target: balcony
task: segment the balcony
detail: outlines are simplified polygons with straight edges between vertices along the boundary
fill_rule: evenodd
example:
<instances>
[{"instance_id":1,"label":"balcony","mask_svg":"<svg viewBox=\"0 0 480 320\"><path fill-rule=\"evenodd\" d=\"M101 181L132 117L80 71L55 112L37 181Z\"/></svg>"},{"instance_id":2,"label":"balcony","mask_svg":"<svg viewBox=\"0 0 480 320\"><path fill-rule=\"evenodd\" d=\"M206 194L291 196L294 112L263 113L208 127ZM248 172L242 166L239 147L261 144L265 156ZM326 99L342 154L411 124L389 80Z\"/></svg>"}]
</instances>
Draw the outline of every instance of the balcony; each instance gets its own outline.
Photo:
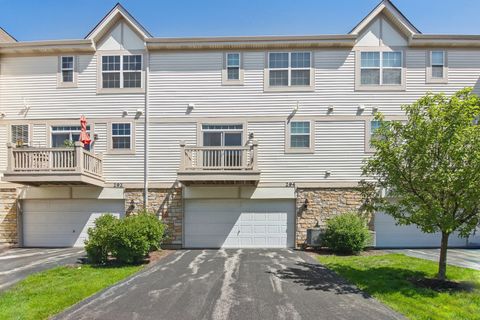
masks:
<instances>
[{"instance_id":1,"label":"balcony","mask_svg":"<svg viewBox=\"0 0 480 320\"><path fill-rule=\"evenodd\" d=\"M27 147L15 148L10 144L8 144L8 158L7 169L3 177L4 181L34 186L49 185L86 185L104 186L102 170L103 166L101 156L92 153L83 149L81 142L76 142L74 148L33 148Z\"/></svg>"},{"instance_id":2,"label":"balcony","mask_svg":"<svg viewBox=\"0 0 480 320\"><path fill-rule=\"evenodd\" d=\"M220 147L212 146L205 147L201 146L186 146L183 142L180 144L181 152L181 162L178 174L178 180L186 185L195 184L219 184L223 183L234 184L251 184L256 185L260 178L260 172L257 167L257 151L258 145L255 141L251 144L246 146L224 146Z\"/></svg>"}]
</instances>

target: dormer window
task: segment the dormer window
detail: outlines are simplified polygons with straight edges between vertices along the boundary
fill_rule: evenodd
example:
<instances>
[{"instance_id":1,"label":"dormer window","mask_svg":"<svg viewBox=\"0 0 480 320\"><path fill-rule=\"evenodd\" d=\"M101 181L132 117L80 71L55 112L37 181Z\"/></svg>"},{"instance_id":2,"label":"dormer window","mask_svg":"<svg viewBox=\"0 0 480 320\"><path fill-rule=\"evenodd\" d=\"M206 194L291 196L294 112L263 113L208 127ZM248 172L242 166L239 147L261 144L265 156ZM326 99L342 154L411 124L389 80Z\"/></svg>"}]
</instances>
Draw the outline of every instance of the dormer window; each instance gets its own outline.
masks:
<instances>
[{"instance_id":1,"label":"dormer window","mask_svg":"<svg viewBox=\"0 0 480 320\"><path fill-rule=\"evenodd\" d=\"M143 74L143 66L142 55L105 55L101 57L101 88L104 89L133 89L131 88L139 89L143 87L143 82L142 78Z\"/></svg>"}]
</instances>

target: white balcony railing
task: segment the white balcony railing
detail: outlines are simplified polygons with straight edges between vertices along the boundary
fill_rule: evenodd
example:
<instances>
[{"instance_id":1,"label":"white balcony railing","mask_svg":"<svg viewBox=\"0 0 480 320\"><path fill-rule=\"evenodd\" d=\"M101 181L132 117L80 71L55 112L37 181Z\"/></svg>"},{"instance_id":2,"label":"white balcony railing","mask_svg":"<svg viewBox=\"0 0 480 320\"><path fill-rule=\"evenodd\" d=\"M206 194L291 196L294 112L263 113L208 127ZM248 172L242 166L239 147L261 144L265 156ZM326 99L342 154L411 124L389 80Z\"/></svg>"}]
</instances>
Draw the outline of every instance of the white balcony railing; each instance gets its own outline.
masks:
<instances>
[{"instance_id":1,"label":"white balcony railing","mask_svg":"<svg viewBox=\"0 0 480 320\"><path fill-rule=\"evenodd\" d=\"M15 148L10 144L8 146L8 164L6 174L20 174L25 175L30 174L34 175L39 174L73 173L86 174L96 178L102 178L103 170L102 160L101 156L94 154L84 149L81 143L76 143L74 148L31 148L29 147Z\"/></svg>"},{"instance_id":2,"label":"white balcony railing","mask_svg":"<svg viewBox=\"0 0 480 320\"><path fill-rule=\"evenodd\" d=\"M220 147L210 146L206 147L200 146L186 146L183 142L180 144L181 150L181 160L180 171L230 171L235 172L242 171L257 170L257 144L255 141L247 146L230 146Z\"/></svg>"}]
</instances>

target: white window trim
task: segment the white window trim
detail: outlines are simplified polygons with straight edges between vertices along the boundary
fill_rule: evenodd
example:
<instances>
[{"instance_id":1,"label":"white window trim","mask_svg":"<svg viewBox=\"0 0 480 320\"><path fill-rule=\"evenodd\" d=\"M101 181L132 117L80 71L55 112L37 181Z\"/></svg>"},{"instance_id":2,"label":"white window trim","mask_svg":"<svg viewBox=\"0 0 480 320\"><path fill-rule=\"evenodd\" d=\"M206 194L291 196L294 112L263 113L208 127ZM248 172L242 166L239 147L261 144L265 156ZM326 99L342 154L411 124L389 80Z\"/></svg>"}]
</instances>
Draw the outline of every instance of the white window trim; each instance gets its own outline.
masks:
<instances>
[{"instance_id":1,"label":"white window trim","mask_svg":"<svg viewBox=\"0 0 480 320\"><path fill-rule=\"evenodd\" d=\"M145 67L149 62L146 60L147 56L144 51L103 51L97 54L97 94L118 94L123 93L127 94L132 93L145 93L145 78L146 76ZM141 55L142 59L141 66L141 88L123 88L123 56L127 56L130 55ZM103 88L103 75L102 64L103 56L120 56L120 69L118 72L120 72L120 88ZM111 71L116 72L118 71Z\"/></svg>"},{"instance_id":2,"label":"white window trim","mask_svg":"<svg viewBox=\"0 0 480 320\"><path fill-rule=\"evenodd\" d=\"M109 154L134 154L135 152L135 124L134 122L126 121L112 121L108 122L108 136L107 149ZM113 146L113 130L112 128L113 124L130 124L130 148L128 149L114 149Z\"/></svg>"},{"instance_id":3,"label":"white window trim","mask_svg":"<svg viewBox=\"0 0 480 320\"><path fill-rule=\"evenodd\" d=\"M78 69L77 64L78 66L78 57L73 55L63 55L58 57L57 79L57 87L60 88L72 88L77 87ZM71 82L65 82L63 81L62 66L62 58L65 57L72 57L73 59L73 81Z\"/></svg>"},{"instance_id":4,"label":"white window trim","mask_svg":"<svg viewBox=\"0 0 480 320\"><path fill-rule=\"evenodd\" d=\"M355 91L406 91L406 57L404 48L374 47L372 48L358 48L355 52ZM361 52L380 52L380 85L361 85ZM402 66L400 67L391 68L389 67L384 69L401 69L401 84L382 84L383 80L383 52L400 52L402 59ZM379 69L371 67L370 69Z\"/></svg>"},{"instance_id":5,"label":"white window trim","mask_svg":"<svg viewBox=\"0 0 480 320\"><path fill-rule=\"evenodd\" d=\"M285 153L297 153L299 154L314 153L315 149L315 121L311 120L299 119L292 120L294 119L285 122ZM291 123L293 122L309 122L310 124L310 144L309 148L292 148L291 145Z\"/></svg>"},{"instance_id":6,"label":"white window trim","mask_svg":"<svg viewBox=\"0 0 480 320\"><path fill-rule=\"evenodd\" d=\"M219 131L242 132L242 143L245 147L248 141L247 132L247 122L241 121L236 121L233 119L213 119L211 120L197 123L197 146L204 146L203 135L203 131L215 131L213 130L204 130L202 125L242 125L242 129L228 130L219 130Z\"/></svg>"},{"instance_id":7,"label":"white window trim","mask_svg":"<svg viewBox=\"0 0 480 320\"><path fill-rule=\"evenodd\" d=\"M269 51L265 53L264 78L264 91L282 92L287 91L299 92L308 91L314 91L315 87L315 82L314 54L312 51L304 50L295 50L293 51ZM310 70L310 85L306 86L291 86L291 70ZM288 86L270 86L270 70L288 70ZM310 68L291 68L291 53L310 53ZM269 60L270 54L274 53L288 53L288 68L275 68L271 69L269 66Z\"/></svg>"},{"instance_id":8,"label":"white window trim","mask_svg":"<svg viewBox=\"0 0 480 320\"><path fill-rule=\"evenodd\" d=\"M234 86L243 85L244 83L244 76L243 57L243 53L239 52L226 52L223 54L223 58L222 79L222 85L230 85ZM228 59L227 59L229 54L239 54L239 79L235 79L235 80L228 79Z\"/></svg>"},{"instance_id":9,"label":"white window trim","mask_svg":"<svg viewBox=\"0 0 480 320\"><path fill-rule=\"evenodd\" d=\"M448 82L448 53L446 50L440 49L436 49L438 50L430 50L426 52L426 83L443 84L447 84ZM444 52L443 53L444 62L443 69L443 77L441 78L432 77L432 53L434 52L438 52L440 51Z\"/></svg>"},{"instance_id":10,"label":"white window trim","mask_svg":"<svg viewBox=\"0 0 480 320\"><path fill-rule=\"evenodd\" d=\"M72 131L57 131L53 130L53 127L66 126L72 126L79 127L78 123L73 124L71 123L67 123L65 124L53 124L49 126L49 132L50 130L48 145L51 147L49 148L53 148L52 144L53 142L53 138L52 140L53 135L57 134L66 133L70 133L71 136ZM92 137L93 128L92 124L86 124L91 128L88 130L87 131L90 137ZM93 148L93 143L90 145L91 151ZM82 130L77 131L80 133L81 131ZM93 142L93 138L92 141Z\"/></svg>"},{"instance_id":11,"label":"white window trim","mask_svg":"<svg viewBox=\"0 0 480 320\"><path fill-rule=\"evenodd\" d=\"M32 137L33 139L32 125L28 123L12 123L9 125L8 132L8 143L12 143L13 147L14 146L17 144L13 142L12 141L13 136L12 131L12 127L15 126L21 126L26 125L28 128L28 142L23 146L32 146Z\"/></svg>"}]
</instances>

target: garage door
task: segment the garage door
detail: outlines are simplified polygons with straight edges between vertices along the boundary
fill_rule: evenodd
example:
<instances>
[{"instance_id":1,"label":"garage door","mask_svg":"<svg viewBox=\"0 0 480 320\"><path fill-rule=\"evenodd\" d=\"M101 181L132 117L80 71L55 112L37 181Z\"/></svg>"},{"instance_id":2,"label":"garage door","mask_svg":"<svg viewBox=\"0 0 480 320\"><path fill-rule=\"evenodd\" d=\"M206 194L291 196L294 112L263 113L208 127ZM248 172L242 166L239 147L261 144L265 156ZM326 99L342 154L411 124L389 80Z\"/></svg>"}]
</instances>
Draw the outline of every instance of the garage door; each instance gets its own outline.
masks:
<instances>
[{"instance_id":1,"label":"garage door","mask_svg":"<svg viewBox=\"0 0 480 320\"><path fill-rule=\"evenodd\" d=\"M111 213L117 216L123 215L124 211L124 200L97 200L93 199L89 200L27 200L23 201L23 245L27 247L84 247L84 241L87 237L87 232L88 228L93 226L95 219L105 213Z\"/></svg>"},{"instance_id":2,"label":"garage door","mask_svg":"<svg viewBox=\"0 0 480 320\"><path fill-rule=\"evenodd\" d=\"M186 200L184 247L193 248L282 248L294 246L294 200L222 200Z\"/></svg>"},{"instance_id":3,"label":"garage door","mask_svg":"<svg viewBox=\"0 0 480 320\"><path fill-rule=\"evenodd\" d=\"M375 216L375 223L376 245L378 247L392 248L399 247L440 247L441 234L437 233L433 234L424 233L414 225L404 226L399 226L395 225L395 220L391 216L381 213L377 213ZM449 245L453 247L462 247L467 246L467 239L458 237L456 234L452 234L449 239ZM472 241L473 237L470 240L470 244L473 245Z\"/></svg>"}]
</instances>

